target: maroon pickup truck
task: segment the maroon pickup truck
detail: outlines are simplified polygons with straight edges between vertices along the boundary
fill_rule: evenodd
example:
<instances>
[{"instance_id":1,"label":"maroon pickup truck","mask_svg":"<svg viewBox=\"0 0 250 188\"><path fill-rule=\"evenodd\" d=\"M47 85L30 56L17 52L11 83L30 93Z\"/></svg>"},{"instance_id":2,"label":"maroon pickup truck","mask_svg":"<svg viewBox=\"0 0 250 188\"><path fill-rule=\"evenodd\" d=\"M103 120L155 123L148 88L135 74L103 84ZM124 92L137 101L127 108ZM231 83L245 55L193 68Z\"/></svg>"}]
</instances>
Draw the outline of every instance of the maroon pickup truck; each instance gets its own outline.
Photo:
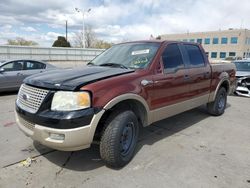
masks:
<instances>
[{"instance_id":1,"label":"maroon pickup truck","mask_svg":"<svg viewBox=\"0 0 250 188\"><path fill-rule=\"evenodd\" d=\"M227 95L235 89L235 64L210 64L203 49L199 44L173 41L137 41L115 45L101 54L85 66L81 68L62 70L56 70L36 75L26 78L19 91L16 103L16 120L21 130L28 136L46 146L60 150L71 151L88 148L94 140L100 142L100 155L107 165L114 167L121 167L127 164L133 157L138 137L139 127L144 127L158 121L202 105L206 104L209 113L216 116L223 114L226 106Z\"/></svg>"}]
</instances>

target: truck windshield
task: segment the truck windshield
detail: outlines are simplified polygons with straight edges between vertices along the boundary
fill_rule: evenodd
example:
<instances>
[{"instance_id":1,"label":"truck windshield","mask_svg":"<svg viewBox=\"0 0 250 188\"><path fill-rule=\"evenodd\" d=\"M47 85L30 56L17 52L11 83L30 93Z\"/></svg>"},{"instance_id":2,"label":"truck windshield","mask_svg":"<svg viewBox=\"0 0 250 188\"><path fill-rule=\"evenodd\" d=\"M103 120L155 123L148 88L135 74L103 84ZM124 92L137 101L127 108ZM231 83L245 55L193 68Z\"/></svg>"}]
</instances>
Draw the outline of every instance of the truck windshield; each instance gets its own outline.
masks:
<instances>
[{"instance_id":1,"label":"truck windshield","mask_svg":"<svg viewBox=\"0 0 250 188\"><path fill-rule=\"evenodd\" d=\"M234 62L234 63L236 66L237 71L250 71L250 62Z\"/></svg>"},{"instance_id":2,"label":"truck windshield","mask_svg":"<svg viewBox=\"0 0 250 188\"><path fill-rule=\"evenodd\" d=\"M110 66L124 68L138 69L145 68L150 64L156 53L160 45L160 43L155 43L151 42L153 43L127 43L115 45L102 53L89 63L89 64L93 65L106 66Z\"/></svg>"}]
</instances>

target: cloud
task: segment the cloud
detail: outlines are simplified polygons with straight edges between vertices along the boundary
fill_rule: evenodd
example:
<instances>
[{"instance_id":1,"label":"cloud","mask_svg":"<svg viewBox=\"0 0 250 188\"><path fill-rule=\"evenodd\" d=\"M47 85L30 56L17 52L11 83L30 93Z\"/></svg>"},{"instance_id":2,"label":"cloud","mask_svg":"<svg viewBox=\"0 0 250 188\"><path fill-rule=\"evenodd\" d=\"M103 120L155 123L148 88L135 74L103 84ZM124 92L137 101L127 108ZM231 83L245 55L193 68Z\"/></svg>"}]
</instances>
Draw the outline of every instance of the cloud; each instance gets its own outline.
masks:
<instances>
[{"instance_id":1,"label":"cloud","mask_svg":"<svg viewBox=\"0 0 250 188\"><path fill-rule=\"evenodd\" d=\"M27 27L21 27L22 30L28 32L34 32L38 31L34 28L29 26Z\"/></svg>"},{"instance_id":2,"label":"cloud","mask_svg":"<svg viewBox=\"0 0 250 188\"><path fill-rule=\"evenodd\" d=\"M236 0L205 0L201 1L197 0L132 0L125 1L119 0L88 0L84 1L80 0L71 0L73 1L63 0L58 1L44 0L24 1L22 0L2 0L0 3L1 16L0 14L0 43L3 44L5 39L17 36L29 37L37 40L42 45L51 45L58 35L64 35L65 29L65 21L68 20L68 28L70 33L78 32L82 27L82 14L75 12L75 7L88 9L91 8L91 12L85 15L85 23L90 24L96 33L97 37L108 41L117 42L127 40L131 40L148 39L151 34L155 36L168 33L182 33L187 31L191 32L234 28L238 28L242 25L245 28L250 28L250 17L249 10L250 4L249 0L241 0L240 2ZM31 31L32 35L24 34Z\"/></svg>"},{"instance_id":3,"label":"cloud","mask_svg":"<svg viewBox=\"0 0 250 188\"><path fill-rule=\"evenodd\" d=\"M3 24L0 28L1 31L6 32L10 31L12 29L12 25L8 24L4 25Z\"/></svg>"}]
</instances>

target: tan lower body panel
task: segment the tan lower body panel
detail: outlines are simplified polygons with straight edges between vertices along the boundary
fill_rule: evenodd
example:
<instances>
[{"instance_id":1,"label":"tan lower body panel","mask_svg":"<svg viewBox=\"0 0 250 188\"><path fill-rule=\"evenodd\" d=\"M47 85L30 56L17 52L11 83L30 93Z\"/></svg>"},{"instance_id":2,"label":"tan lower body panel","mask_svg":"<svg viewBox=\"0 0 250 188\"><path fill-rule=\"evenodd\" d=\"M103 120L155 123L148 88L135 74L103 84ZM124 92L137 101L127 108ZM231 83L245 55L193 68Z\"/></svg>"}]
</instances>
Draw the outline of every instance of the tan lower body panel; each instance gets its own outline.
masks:
<instances>
[{"instance_id":1,"label":"tan lower body panel","mask_svg":"<svg viewBox=\"0 0 250 188\"><path fill-rule=\"evenodd\" d=\"M26 134L24 135L26 135L35 141L37 141L46 146L59 150L68 151L72 151L84 149L90 147L91 143L92 143L96 127L101 117L104 112L104 110L102 110L102 111L98 113L93 117L91 122L90 125L72 129L58 129L50 128L28 122L16 114L16 121L18 125L20 130ZM64 138L60 140L54 138L50 135L63 135Z\"/></svg>"},{"instance_id":2,"label":"tan lower body panel","mask_svg":"<svg viewBox=\"0 0 250 188\"><path fill-rule=\"evenodd\" d=\"M150 124L175 115L183 112L197 107L204 104L208 103L209 95L208 93L207 95L205 95L198 97L185 101L175 104L171 105L161 108L151 111L150 110L149 116L149 120Z\"/></svg>"}]
</instances>

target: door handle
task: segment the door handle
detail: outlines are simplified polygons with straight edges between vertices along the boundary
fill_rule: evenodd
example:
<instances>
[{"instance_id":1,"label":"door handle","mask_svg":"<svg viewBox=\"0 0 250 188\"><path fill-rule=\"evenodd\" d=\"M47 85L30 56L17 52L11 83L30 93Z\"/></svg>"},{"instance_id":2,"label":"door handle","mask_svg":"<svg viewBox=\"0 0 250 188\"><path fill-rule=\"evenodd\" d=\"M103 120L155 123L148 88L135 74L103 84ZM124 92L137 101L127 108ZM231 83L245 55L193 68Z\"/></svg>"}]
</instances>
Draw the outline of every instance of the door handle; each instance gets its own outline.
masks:
<instances>
[{"instance_id":1,"label":"door handle","mask_svg":"<svg viewBox=\"0 0 250 188\"><path fill-rule=\"evenodd\" d=\"M189 80L190 79L189 75L184 75L184 80Z\"/></svg>"},{"instance_id":2,"label":"door handle","mask_svg":"<svg viewBox=\"0 0 250 188\"><path fill-rule=\"evenodd\" d=\"M145 86L151 84L155 83L151 80L142 80L141 83L142 86Z\"/></svg>"}]
</instances>

